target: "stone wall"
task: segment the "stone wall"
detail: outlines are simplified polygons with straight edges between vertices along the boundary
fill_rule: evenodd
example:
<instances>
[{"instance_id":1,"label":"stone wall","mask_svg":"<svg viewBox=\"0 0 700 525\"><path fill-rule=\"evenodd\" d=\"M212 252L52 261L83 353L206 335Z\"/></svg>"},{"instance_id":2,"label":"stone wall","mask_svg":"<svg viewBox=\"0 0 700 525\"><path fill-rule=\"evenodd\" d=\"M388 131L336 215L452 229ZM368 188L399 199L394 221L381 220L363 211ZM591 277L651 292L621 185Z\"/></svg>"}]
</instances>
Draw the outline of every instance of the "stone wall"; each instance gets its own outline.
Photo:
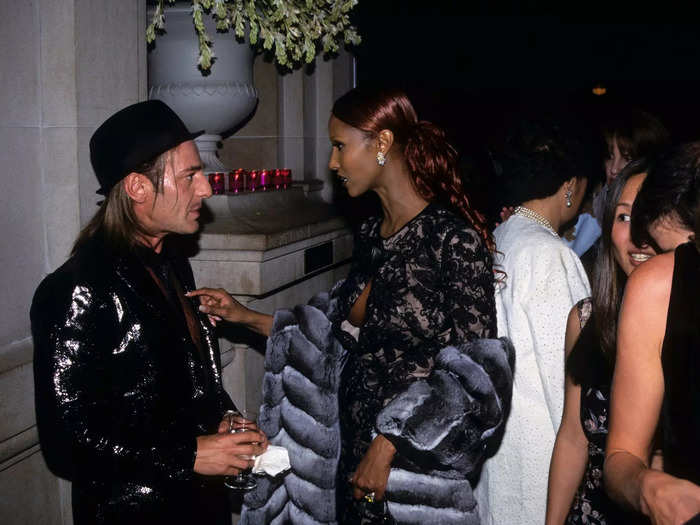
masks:
<instances>
[{"instance_id":1,"label":"stone wall","mask_svg":"<svg viewBox=\"0 0 700 525\"><path fill-rule=\"evenodd\" d=\"M0 268L1 311L0 326L0 524L71 525L70 486L49 473L41 456L35 424L29 308L37 284L66 259L80 227L96 212L98 186L89 162L89 138L99 124L119 108L147 98L145 29L147 0L0 0L0 156L3 160L0 212L3 228ZM249 162L251 167L292 167L296 178L325 178L328 146L325 125L332 93L349 88L351 61L346 57L335 64L319 61L320 77L299 73L278 77L274 67L257 59L256 80L261 100L258 111L245 128L229 140L222 156L232 165ZM304 297L329 285L315 281ZM314 150L314 144L324 144L326 151ZM245 376L244 365L240 363L240 374ZM327 200L329 194L324 188L321 192Z\"/></svg>"},{"instance_id":2,"label":"stone wall","mask_svg":"<svg viewBox=\"0 0 700 525\"><path fill-rule=\"evenodd\" d=\"M40 280L64 261L81 226L95 211L97 185L89 163L88 140L97 125L117 108L145 98L145 0L28 0L22 1L0 0L0 156L3 160L0 212L3 226L3 240L0 255L2 302L0 324L0 524L70 524L69 486L49 473L40 453L35 425L31 343L28 311L33 293Z\"/></svg>"}]
</instances>

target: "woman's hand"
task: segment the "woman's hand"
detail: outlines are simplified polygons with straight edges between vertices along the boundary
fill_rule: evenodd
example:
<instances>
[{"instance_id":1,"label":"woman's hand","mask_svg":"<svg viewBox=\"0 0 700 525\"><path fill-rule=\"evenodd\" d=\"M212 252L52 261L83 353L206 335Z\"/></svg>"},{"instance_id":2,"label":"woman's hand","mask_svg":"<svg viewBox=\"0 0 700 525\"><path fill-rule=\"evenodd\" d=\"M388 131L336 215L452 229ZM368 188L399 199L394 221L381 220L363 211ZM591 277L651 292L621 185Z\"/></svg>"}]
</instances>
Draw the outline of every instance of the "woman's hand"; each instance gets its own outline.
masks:
<instances>
[{"instance_id":1,"label":"woman's hand","mask_svg":"<svg viewBox=\"0 0 700 525\"><path fill-rule=\"evenodd\" d=\"M647 469L642 472L640 477L641 489L641 509L644 514L649 516L654 525L681 525L700 513L700 487L686 480L680 479L656 470Z\"/></svg>"},{"instance_id":2,"label":"woman's hand","mask_svg":"<svg viewBox=\"0 0 700 525\"><path fill-rule=\"evenodd\" d=\"M200 297L200 303L199 310L207 314L214 325L216 325L216 321L223 319L233 323L241 323L245 319L245 315L248 309L242 305L223 289L201 288L185 294L189 297Z\"/></svg>"},{"instance_id":3,"label":"woman's hand","mask_svg":"<svg viewBox=\"0 0 700 525\"><path fill-rule=\"evenodd\" d=\"M396 450L392 443L382 435L378 435L372 442L367 451L360 462L356 471L351 478L350 481L354 487L353 493L353 497L359 500L367 494L374 492L374 498L377 500L383 500L388 479L392 461L395 454Z\"/></svg>"},{"instance_id":4,"label":"woman's hand","mask_svg":"<svg viewBox=\"0 0 700 525\"><path fill-rule=\"evenodd\" d=\"M509 206L509 207L504 206L499 213L499 216L501 220L501 222L495 222L496 227L508 220L508 218L512 215L514 211L514 207L513 206Z\"/></svg>"},{"instance_id":5,"label":"woman's hand","mask_svg":"<svg viewBox=\"0 0 700 525\"><path fill-rule=\"evenodd\" d=\"M265 336L269 336L272 325L272 316L260 313L250 309L241 304L223 289L202 288L186 293L187 297L200 297L200 302L199 311L206 313L213 324L222 319L228 322L242 324L255 331Z\"/></svg>"},{"instance_id":6,"label":"woman's hand","mask_svg":"<svg viewBox=\"0 0 700 525\"><path fill-rule=\"evenodd\" d=\"M499 214L500 218L504 222L512 215L514 211L514 207L512 206L507 207L503 206Z\"/></svg>"}]
</instances>

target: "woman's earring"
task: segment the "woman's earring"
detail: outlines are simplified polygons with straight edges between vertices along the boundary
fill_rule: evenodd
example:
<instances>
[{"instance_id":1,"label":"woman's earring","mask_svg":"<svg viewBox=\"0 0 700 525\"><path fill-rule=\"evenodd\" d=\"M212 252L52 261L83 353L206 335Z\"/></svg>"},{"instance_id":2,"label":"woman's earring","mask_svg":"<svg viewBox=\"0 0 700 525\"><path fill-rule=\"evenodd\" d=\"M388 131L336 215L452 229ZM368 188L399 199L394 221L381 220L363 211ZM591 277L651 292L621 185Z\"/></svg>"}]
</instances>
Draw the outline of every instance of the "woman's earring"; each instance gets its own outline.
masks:
<instances>
[{"instance_id":1,"label":"woman's earring","mask_svg":"<svg viewBox=\"0 0 700 525\"><path fill-rule=\"evenodd\" d=\"M565 195L566 203L566 207L570 208L572 205L571 196L572 198L572 192L570 189L566 191Z\"/></svg>"},{"instance_id":2,"label":"woman's earring","mask_svg":"<svg viewBox=\"0 0 700 525\"><path fill-rule=\"evenodd\" d=\"M385 165L386 159L386 158L383 152L379 151L378 150L376 157L376 158L378 165L383 167Z\"/></svg>"}]
</instances>

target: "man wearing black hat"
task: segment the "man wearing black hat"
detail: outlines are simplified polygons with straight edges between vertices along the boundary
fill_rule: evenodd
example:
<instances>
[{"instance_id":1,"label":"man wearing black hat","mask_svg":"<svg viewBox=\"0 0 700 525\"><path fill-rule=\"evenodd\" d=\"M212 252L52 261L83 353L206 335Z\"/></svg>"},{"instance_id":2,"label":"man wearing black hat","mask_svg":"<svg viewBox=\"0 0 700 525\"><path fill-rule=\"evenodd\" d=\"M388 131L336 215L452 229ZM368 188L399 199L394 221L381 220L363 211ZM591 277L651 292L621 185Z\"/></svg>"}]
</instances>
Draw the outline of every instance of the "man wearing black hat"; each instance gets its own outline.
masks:
<instances>
[{"instance_id":1,"label":"man wearing black hat","mask_svg":"<svg viewBox=\"0 0 700 525\"><path fill-rule=\"evenodd\" d=\"M80 233L69 260L41 283L34 296L31 317L35 348L34 364L37 417L41 446L48 465L55 474L72 481L74 524L99 523L150 524L229 523L228 498L221 477L251 466L248 457L264 452L266 436L255 431L232 434L221 432L223 413L234 406L221 385L219 350L212 326L185 294L195 288L190 264L167 248L166 235L195 233L202 201L212 195L192 134L170 108L158 100L131 105L109 118L94 134L90 143L91 160L105 198L95 216Z\"/></svg>"}]
</instances>

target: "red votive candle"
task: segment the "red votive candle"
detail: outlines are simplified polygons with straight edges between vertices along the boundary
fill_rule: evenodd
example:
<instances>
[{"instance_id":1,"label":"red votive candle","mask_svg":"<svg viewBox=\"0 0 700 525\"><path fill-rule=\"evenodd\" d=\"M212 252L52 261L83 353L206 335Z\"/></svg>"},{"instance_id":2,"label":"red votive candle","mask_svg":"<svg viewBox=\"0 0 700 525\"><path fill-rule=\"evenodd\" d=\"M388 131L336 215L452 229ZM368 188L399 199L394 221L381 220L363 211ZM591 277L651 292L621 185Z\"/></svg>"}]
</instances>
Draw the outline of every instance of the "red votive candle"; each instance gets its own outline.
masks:
<instances>
[{"instance_id":1,"label":"red votive candle","mask_svg":"<svg viewBox=\"0 0 700 525\"><path fill-rule=\"evenodd\" d=\"M214 173L209 173L209 181L214 195L225 194L225 174L220 172Z\"/></svg>"},{"instance_id":2,"label":"red votive candle","mask_svg":"<svg viewBox=\"0 0 700 525\"><path fill-rule=\"evenodd\" d=\"M281 180L282 188L285 189L289 188L291 186L292 180L291 169L281 169Z\"/></svg>"},{"instance_id":3,"label":"red votive candle","mask_svg":"<svg viewBox=\"0 0 700 525\"><path fill-rule=\"evenodd\" d=\"M252 192L257 191L260 187L260 180L258 170L250 170L248 173L248 184L247 189Z\"/></svg>"},{"instance_id":4,"label":"red votive candle","mask_svg":"<svg viewBox=\"0 0 700 525\"><path fill-rule=\"evenodd\" d=\"M282 178L281 169L274 169L274 174L272 178L272 185L276 191L282 189Z\"/></svg>"},{"instance_id":5,"label":"red votive candle","mask_svg":"<svg viewBox=\"0 0 700 525\"><path fill-rule=\"evenodd\" d=\"M267 190L271 182L270 177L271 179L271 170L263 169L259 171L259 181L260 187L263 191Z\"/></svg>"},{"instance_id":6,"label":"red votive candle","mask_svg":"<svg viewBox=\"0 0 700 525\"><path fill-rule=\"evenodd\" d=\"M239 168L234 171L230 172L228 177L229 181L229 192L235 194L244 192L246 188L246 172L243 168Z\"/></svg>"}]
</instances>

